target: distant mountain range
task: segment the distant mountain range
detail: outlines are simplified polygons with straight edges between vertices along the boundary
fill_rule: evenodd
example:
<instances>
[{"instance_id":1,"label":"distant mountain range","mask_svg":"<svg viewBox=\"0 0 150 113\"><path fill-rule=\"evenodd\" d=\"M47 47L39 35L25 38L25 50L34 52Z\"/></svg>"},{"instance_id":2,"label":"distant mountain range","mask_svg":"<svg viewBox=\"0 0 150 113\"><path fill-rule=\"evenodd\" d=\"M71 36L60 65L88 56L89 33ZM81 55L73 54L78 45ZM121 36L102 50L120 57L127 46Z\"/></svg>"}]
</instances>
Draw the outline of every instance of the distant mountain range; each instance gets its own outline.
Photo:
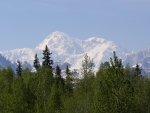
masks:
<instances>
[{"instance_id":1,"label":"distant mountain range","mask_svg":"<svg viewBox=\"0 0 150 113\"><path fill-rule=\"evenodd\" d=\"M28 48L18 49L8 51L4 51L0 52L0 67L6 67L10 65L12 66L15 65L16 61L19 60L21 61L24 67L32 68L35 53L36 54L37 53L40 60L42 63L42 52L45 48L46 44L47 45L52 53L52 58L56 64L62 65L62 69L65 65L66 64L70 64L72 70L73 69L80 69L81 67L81 63L86 53L88 54L95 64L95 70L97 70L101 62L107 61L112 55L113 51L116 51L117 55L122 59L124 64L128 64L128 63L132 66L136 65L137 63L141 65L143 69L147 71L148 72L150 72L150 49L148 49L138 52L129 52L116 45L113 41L109 41L99 37L92 37L85 40L84 40L73 38L62 32L53 32L53 33L49 35L36 47L32 49Z\"/></svg>"}]
</instances>

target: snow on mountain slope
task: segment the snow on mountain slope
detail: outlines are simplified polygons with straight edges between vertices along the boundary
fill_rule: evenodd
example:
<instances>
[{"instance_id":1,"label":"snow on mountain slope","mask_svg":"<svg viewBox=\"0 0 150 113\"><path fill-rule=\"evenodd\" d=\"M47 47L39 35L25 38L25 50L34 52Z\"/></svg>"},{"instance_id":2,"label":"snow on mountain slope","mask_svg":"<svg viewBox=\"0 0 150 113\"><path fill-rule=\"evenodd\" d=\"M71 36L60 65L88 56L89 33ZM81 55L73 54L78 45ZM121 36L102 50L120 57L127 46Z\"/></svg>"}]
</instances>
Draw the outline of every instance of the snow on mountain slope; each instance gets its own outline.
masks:
<instances>
[{"instance_id":1,"label":"snow on mountain slope","mask_svg":"<svg viewBox=\"0 0 150 113\"><path fill-rule=\"evenodd\" d=\"M148 49L147 49L137 52L135 52L128 54L125 60L125 63L129 63L132 67L133 66L136 64L140 64L142 68L143 69L147 72L150 72L150 48Z\"/></svg>"},{"instance_id":2,"label":"snow on mountain slope","mask_svg":"<svg viewBox=\"0 0 150 113\"><path fill-rule=\"evenodd\" d=\"M5 57L0 54L0 68L12 67L10 66L12 66L11 62L6 59Z\"/></svg>"},{"instance_id":3,"label":"snow on mountain slope","mask_svg":"<svg viewBox=\"0 0 150 113\"><path fill-rule=\"evenodd\" d=\"M58 64L63 66L67 64L67 63L71 64L71 69L79 69L81 68L81 64L85 54L87 53L93 61L95 65L95 69L99 69L98 68L101 62L108 61L111 56L112 58L112 52L116 50L117 55L122 59L124 64L130 63L129 64L134 67L137 63L140 64L145 71L150 73L150 49L147 49L139 52L135 52L129 53L124 50L116 45L114 42L98 37L92 37L85 40L75 39L77 38L72 38L66 34L62 32L54 32L46 37L38 46L33 49L28 48L18 49L8 51L0 52L0 68L2 67L6 67L11 65L14 64L13 67L17 66L15 64L17 60L21 61L24 67L32 68L35 53L37 53L40 60L42 63L42 52L45 48L46 44L47 45L52 53L52 59L53 59L55 63L54 65Z\"/></svg>"},{"instance_id":4,"label":"snow on mountain slope","mask_svg":"<svg viewBox=\"0 0 150 113\"><path fill-rule=\"evenodd\" d=\"M24 62L28 62L31 66L33 63L35 53L37 53L41 61L42 59L42 50L44 50L46 45L47 45L52 53L52 57L55 63L60 64L68 63L71 64L71 68L74 69L80 69L81 67L81 63L83 59L85 54L87 53L94 62L97 69L102 61L110 60L108 59L112 56L112 52L115 51L116 51L118 55L122 58L124 55L125 57L125 52L119 47L114 43L111 41L106 40L102 38L97 37L93 37L89 38L86 40L81 40L69 37L69 36L62 32L57 32L54 32L46 37L43 41L43 42L38 45L35 49L30 49L28 48L5 51L2 53L3 55L4 56L13 63L17 61L15 60L19 60L24 63Z\"/></svg>"},{"instance_id":5,"label":"snow on mountain slope","mask_svg":"<svg viewBox=\"0 0 150 113\"><path fill-rule=\"evenodd\" d=\"M24 49L18 49L7 51L2 52L2 54L6 59L11 61L11 63L16 63L17 60L21 61L22 63L26 62L31 63L34 59L34 57L35 51L31 49L27 48L22 48Z\"/></svg>"},{"instance_id":6,"label":"snow on mountain slope","mask_svg":"<svg viewBox=\"0 0 150 113\"><path fill-rule=\"evenodd\" d=\"M53 32L52 34L48 35L46 39L36 47L36 51L43 50L45 47L45 45L48 45L49 48L53 54L53 57L54 61L57 61L62 64L66 62L72 65L71 66L71 67L76 69L80 69L82 60L83 60L85 54L87 53L94 62L97 69L102 61L110 60L108 59L112 56L112 52L114 51L118 51L116 52L119 53L120 57L125 56L120 48L111 41L108 41L102 38L96 37L89 38L86 40L81 40L73 38L71 38L67 35L61 32Z\"/></svg>"},{"instance_id":7,"label":"snow on mountain slope","mask_svg":"<svg viewBox=\"0 0 150 113\"><path fill-rule=\"evenodd\" d=\"M53 32L53 33L47 36L45 40L36 47L36 50L41 50L45 49L45 45L48 45L49 49L50 49L55 52L55 51L59 52L56 54L79 54L83 52L81 46L72 38L71 38L67 35L61 32Z\"/></svg>"}]
</instances>

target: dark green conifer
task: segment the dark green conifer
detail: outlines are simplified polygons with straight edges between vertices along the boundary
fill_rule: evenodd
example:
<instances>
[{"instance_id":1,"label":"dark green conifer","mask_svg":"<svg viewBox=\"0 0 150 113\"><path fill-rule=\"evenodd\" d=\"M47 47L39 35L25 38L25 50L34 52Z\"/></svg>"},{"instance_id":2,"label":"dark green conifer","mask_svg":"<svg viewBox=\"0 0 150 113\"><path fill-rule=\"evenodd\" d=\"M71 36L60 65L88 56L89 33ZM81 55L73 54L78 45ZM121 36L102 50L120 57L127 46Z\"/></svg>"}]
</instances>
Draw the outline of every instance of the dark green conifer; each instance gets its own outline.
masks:
<instances>
[{"instance_id":1,"label":"dark green conifer","mask_svg":"<svg viewBox=\"0 0 150 113\"><path fill-rule=\"evenodd\" d=\"M56 78L60 79L61 77L61 70L58 64L56 67Z\"/></svg>"},{"instance_id":2,"label":"dark green conifer","mask_svg":"<svg viewBox=\"0 0 150 113\"><path fill-rule=\"evenodd\" d=\"M68 65L67 64L66 70L65 74L66 72L66 86L65 84L66 88L65 86L67 94L69 94L69 95L73 93L73 85L72 81L73 83L73 78L70 70Z\"/></svg>"},{"instance_id":3,"label":"dark green conifer","mask_svg":"<svg viewBox=\"0 0 150 113\"><path fill-rule=\"evenodd\" d=\"M64 85L64 79L63 79L61 74L61 70L59 66L58 64L56 67L56 73L55 71L56 79L56 83L59 88L60 86L63 87Z\"/></svg>"},{"instance_id":4,"label":"dark green conifer","mask_svg":"<svg viewBox=\"0 0 150 113\"><path fill-rule=\"evenodd\" d=\"M43 50L43 54L44 58L43 56L43 61L42 65L48 67L52 70L53 60L51 60L51 56L50 56L52 53L51 54L46 44L45 50Z\"/></svg>"},{"instance_id":5,"label":"dark green conifer","mask_svg":"<svg viewBox=\"0 0 150 113\"><path fill-rule=\"evenodd\" d=\"M141 70L139 65L137 64L135 68L135 75L136 77L141 76Z\"/></svg>"},{"instance_id":6,"label":"dark green conifer","mask_svg":"<svg viewBox=\"0 0 150 113\"><path fill-rule=\"evenodd\" d=\"M35 58L33 64L35 69L38 70L40 68L40 64L37 54L35 54Z\"/></svg>"},{"instance_id":7,"label":"dark green conifer","mask_svg":"<svg viewBox=\"0 0 150 113\"><path fill-rule=\"evenodd\" d=\"M21 76L22 70L22 66L20 61L18 59L17 64L16 72L18 76Z\"/></svg>"}]
</instances>

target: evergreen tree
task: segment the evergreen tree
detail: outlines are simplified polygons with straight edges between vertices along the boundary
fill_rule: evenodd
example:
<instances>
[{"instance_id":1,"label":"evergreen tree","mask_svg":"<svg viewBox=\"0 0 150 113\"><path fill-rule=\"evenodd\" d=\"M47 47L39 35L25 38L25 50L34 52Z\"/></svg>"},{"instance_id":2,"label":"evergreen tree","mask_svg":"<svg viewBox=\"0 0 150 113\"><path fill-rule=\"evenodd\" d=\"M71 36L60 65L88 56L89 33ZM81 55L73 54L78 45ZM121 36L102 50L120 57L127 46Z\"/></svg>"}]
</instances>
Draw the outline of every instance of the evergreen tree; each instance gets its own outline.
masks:
<instances>
[{"instance_id":1,"label":"evergreen tree","mask_svg":"<svg viewBox=\"0 0 150 113\"><path fill-rule=\"evenodd\" d=\"M18 76L21 76L22 70L22 66L20 61L18 59L17 64L16 72Z\"/></svg>"},{"instance_id":2,"label":"evergreen tree","mask_svg":"<svg viewBox=\"0 0 150 113\"><path fill-rule=\"evenodd\" d=\"M71 74L68 64L66 67L66 71L65 74L66 72L66 77L69 77Z\"/></svg>"},{"instance_id":3,"label":"evergreen tree","mask_svg":"<svg viewBox=\"0 0 150 113\"><path fill-rule=\"evenodd\" d=\"M43 61L42 65L48 67L52 70L53 60L52 61L50 56L52 53L51 54L46 44L45 50L43 50L43 54L44 58L43 56Z\"/></svg>"},{"instance_id":4,"label":"evergreen tree","mask_svg":"<svg viewBox=\"0 0 150 113\"><path fill-rule=\"evenodd\" d=\"M129 77L124 74L124 70L121 59L120 60L114 51L113 53L113 58L110 58L110 61L108 65L106 62L106 65L100 65L102 66L97 74L95 84L95 88L94 105L95 113L132 113L132 107L133 109L132 103L133 87L129 79Z\"/></svg>"},{"instance_id":5,"label":"evergreen tree","mask_svg":"<svg viewBox=\"0 0 150 113\"><path fill-rule=\"evenodd\" d=\"M64 85L64 81L61 75L61 70L58 64L56 67L56 74L55 72L56 76L56 83L59 87L59 85Z\"/></svg>"},{"instance_id":6,"label":"evergreen tree","mask_svg":"<svg viewBox=\"0 0 150 113\"><path fill-rule=\"evenodd\" d=\"M137 64L135 68L135 77L140 77L141 75L141 70L139 65Z\"/></svg>"},{"instance_id":7,"label":"evergreen tree","mask_svg":"<svg viewBox=\"0 0 150 113\"><path fill-rule=\"evenodd\" d=\"M75 111L79 113L92 113L91 109L92 105L92 101L93 89L93 85L94 73L93 68L94 66L92 61L88 55L86 54L85 54L83 62L82 60L82 64L81 73L83 78L76 82L78 83L75 84L74 95L75 98L73 98L77 101L74 103L76 106L76 107Z\"/></svg>"},{"instance_id":8,"label":"evergreen tree","mask_svg":"<svg viewBox=\"0 0 150 113\"><path fill-rule=\"evenodd\" d=\"M40 64L37 54L35 54L35 58L33 64L33 65L36 70L39 70L40 66Z\"/></svg>"},{"instance_id":9,"label":"evergreen tree","mask_svg":"<svg viewBox=\"0 0 150 113\"><path fill-rule=\"evenodd\" d=\"M121 59L118 58L115 52L114 52L112 57L109 62L101 63L99 70L95 76L90 76L93 75L93 71L90 65L91 61L87 54L86 55L84 60L82 63L82 70L83 78L77 79L75 82L74 76L67 65L65 72L66 76L65 83L59 65L56 66L55 77L54 79L52 70L47 66L38 70L37 73L33 73L28 70L22 70L21 62L17 60L17 67L16 72L19 77L14 76L13 70L10 68L0 69L0 113L150 113L150 78L145 76L141 76L141 69L139 65L132 69L129 65L125 67L123 65Z\"/></svg>"},{"instance_id":10,"label":"evergreen tree","mask_svg":"<svg viewBox=\"0 0 150 113\"><path fill-rule=\"evenodd\" d=\"M56 79L55 83L58 89L59 95L62 96L65 94L65 83L63 77L62 79L61 70L60 68L57 64L56 69Z\"/></svg>"},{"instance_id":11,"label":"evergreen tree","mask_svg":"<svg viewBox=\"0 0 150 113\"><path fill-rule=\"evenodd\" d=\"M69 93L69 95L73 93L73 79L72 74L70 70L68 65L67 64L66 70L65 74L66 72L66 81L65 85L66 87L65 88L68 95Z\"/></svg>"},{"instance_id":12,"label":"evergreen tree","mask_svg":"<svg viewBox=\"0 0 150 113\"><path fill-rule=\"evenodd\" d=\"M87 54L85 54L84 59L82 62L82 64L81 73L83 77L92 76L94 76L93 67L94 67L94 63L93 62Z\"/></svg>"},{"instance_id":13,"label":"evergreen tree","mask_svg":"<svg viewBox=\"0 0 150 113\"><path fill-rule=\"evenodd\" d=\"M61 70L58 64L56 67L56 79L60 80L61 78Z\"/></svg>"},{"instance_id":14,"label":"evergreen tree","mask_svg":"<svg viewBox=\"0 0 150 113\"><path fill-rule=\"evenodd\" d=\"M46 108L46 113L58 113L62 111L60 111L62 107L62 98L64 94L64 81L61 75L61 70L59 66L57 64L55 74L55 82L53 83L53 87L52 85L51 91L47 99Z\"/></svg>"},{"instance_id":15,"label":"evergreen tree","mask_svg":"<svg viewBox=\"0 0 150 113\"><path fill-rule=\"evenodd\" d=\"M110 58L110 64L112 69L116 71L117 74L117 70L119 72L122 72L123 68L122 60L118 58L118 55L117 57L115 50L113 53L113 58Z\"/></svg>"}]
</instances>

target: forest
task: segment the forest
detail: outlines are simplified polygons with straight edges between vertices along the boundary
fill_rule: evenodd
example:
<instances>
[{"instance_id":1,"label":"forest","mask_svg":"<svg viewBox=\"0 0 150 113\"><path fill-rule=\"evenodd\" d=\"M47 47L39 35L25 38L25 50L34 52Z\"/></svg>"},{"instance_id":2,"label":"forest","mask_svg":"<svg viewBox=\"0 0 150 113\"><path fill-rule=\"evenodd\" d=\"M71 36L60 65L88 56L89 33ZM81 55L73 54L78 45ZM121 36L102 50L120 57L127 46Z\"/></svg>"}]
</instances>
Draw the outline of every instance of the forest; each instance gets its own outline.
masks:
<instances>
[{"instance_id":1,"label":"forest","mask_svg":"<svg viewBox=\"0 0 150 113\"><path fill-rule=\"evenodd\" d=\"M4 69L0 69L0 113L150 113L150 79L146 75L142 75L140 66L137 64L135 68L128 66L130 65L124 66L121 59L120 60L114 51L113 54L109 61L101 63L99 68L97 72L94 72L93 65L92 61L88 55L86 54L81 64L82 66L81 70L82 79L75 76L74 72L71 71L69 66L66 66L66 70L62 71L59 65L53 68L53 61L51 57L51 53L47 45L43 51L43 60L41 65L40 61L36 53L35 58L33 65L37 71L32 72L28 69L23 69L20 61L18 61L17 66L16 73L9 67Z\"/></svg>"}]
</instances>

